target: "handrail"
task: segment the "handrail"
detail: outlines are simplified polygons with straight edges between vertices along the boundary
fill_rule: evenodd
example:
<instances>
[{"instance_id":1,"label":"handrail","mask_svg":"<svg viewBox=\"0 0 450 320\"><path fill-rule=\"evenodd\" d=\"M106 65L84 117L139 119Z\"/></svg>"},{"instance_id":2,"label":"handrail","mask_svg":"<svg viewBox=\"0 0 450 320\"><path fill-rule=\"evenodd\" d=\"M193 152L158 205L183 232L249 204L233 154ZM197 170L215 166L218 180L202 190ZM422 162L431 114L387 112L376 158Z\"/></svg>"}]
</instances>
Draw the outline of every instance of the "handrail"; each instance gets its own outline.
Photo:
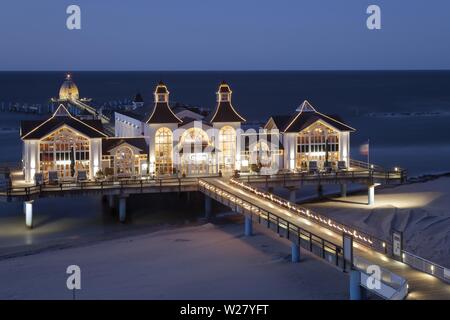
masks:
<instances>
[{"instance_id":1,"label":"handrail","mask_svg":"<svg viewBox=\"0 0 450 320\"><path fill-rule=\"evenodd\" d=\"M229 206L234 211L239 212L238 207L239 205L244 211L239 213L245 214L246 210L253 220L253 215L258 215L258 220L261 224L261 218L266 220L267 225L270 229L271 222L277 226L277 232L280 233L280 226L287 231L287 239L290 239L290 232L292 231L298 238L299 243L305 236L309 239L310 249L311 252L313 243L322 248L322 257L324 260L326 255L325 251L332 252L336 258L335 264L339 267L339 257L342 257L342 266L345 270L345 262L342 256L343 251L342 247L321 237L320 236L302 228L294 223L287 220L282 217L244 199L236 195L232 194L220 187L207 182L205 180L199 179L199 191L211 196L225 205ZM222 201L216 198L219 196Z\"/></svg>"},{"instance_id":2,"label":"handrail","mask_svg":"<svg viewBox=\"0 0 450 320\"><path fill-rule=\"evenodd\" d=\"M329 228L331 227L345 233L352 235L355 241L361 244L377 251L383 254L387 255L389 251L389 248L392 248L392 240L383 240L372 235L370 235L357 229L331 219L309 210L296 204L294 204L282 198L270 193L262 191L245 183L232 178L230 179L230 183L237 185L246 190L263 197L276 204L280 205L294 213L299 213L310 220ZM402 256L402 262L410 266L415 269L419 270L434 276L450 284L450 270L440 265L415 255L404 250Z\"/></svg>"},{"instance_id":3,"label":"handrail","mask_svg":"<svg viewBox=\"0 0 450 320\"><path fill-rule=\"evenodd\" d=\"M369 261L363 258L358 256L354 256L353 265L355 269L361 272L367 276L365 277L372 277L380 282L380 284L384 284L386 287L381 286L378 288L369 288L367 284L362 280L362 285L368 289L384 298L392 300L402 299L406 298L408 291L408 283L407 279L385 268L378 266L380 273L378 274L379 278L374 274L368 273L368 268L373 264Z\"/></svg>"},{"instance_id":4,"label":"handrail","mask_svg":"<svg viewBox=\"0 0 450 320\"><path fill-rule=\"evenodd\" d=\"M363 178L365 179L390 181L391 180L399 180L404 183L406 176L406 171L383 171L383 172L365 169L363 170L350 170L327 172L316 172L312 173L308 172L299 172L279 173L267 175L260 174L254 175L249 174L240 176L239 179L249 183L252 182L284 182L302 180L300 181L317 180L325 180L336 179L337 182L340 179L347 179L351 180Z\"/></svg>"},{"instance_id":5,"label":"handrail","mask_svg":"<svg viewBox=\"0 0 450 320\"><path fill-rule=\"evenodd\" d=\"M335 264L339 267L339 258L342 252L342 247L306 230L276 214L273 213L234 194L232 194L223 188L207 182L203 180L199 180L199 190L224 204L229 206L234 211L239 212L238 207L245 208L253 220L253 214L258 215L258 220L261 224L261 216L266 219L269 228L271 222L275 222L277 229L277 233L280 233L280 226L287 230L287 234L288 240L291 229L297 236L300 243L302 238L302 231L307 234L311 252L314 241L322 247L322 258L326 260L326 252L332 252L336 258ZM407 291L407 280L384 268L380 268L381 272L379 282L385 285L379 289L366 288L386 299L402 299L406 297ZM368 275L367 270L368 263L363 258L355 257L355 267L360 271ZM342 256L343 268L345 270L345 262ZM219 195L221 200L216 199ZM319 241L312 238L316 237ZM245 214L245 211L240 213Z\"/></svg>"},{"instance_id":6,"label":"handrail","mask_svg":"<svg viewBox=\"0 0 450 320\"><path fill-rule=\"evenodd\" d=\"M7 187L6 192L7 196L20 196L24 195L28 196L41 193L41 192L64 191L88 190L97 189L103 190L106 189L118 189L138 187L142 188L144 187L157 186L161 187L166 186L180 186L193 184L197 185L197 182L200 177L167 177L169 178L151 179L127 179L111 180L81 181L50 183L46 183L25 187Z\"/></svg>"},{"instance_id":7,"label":"handrail","mask_svg":"<svg viewBox=\"0 0 450 320\"><path fill-rule=\"evenodd\" d=\"M402 262L414 268L431 275L436 277L450 284L450 270L438 264L418 256L411 253L403 249L402 254Z\"/></svg>"},{"instance_id":8,"label":"handrail","mask_svg":"<svg viewBox=\"0 0 450 320\"><path fill-rule=\"evenodd\" d=\"M283 207L296 214L300 214L302 217L314 222L318 223L328 228L332 228L342 233L345 233L353 236L355 241L385 254L386 246L386 241L370 235L355 228L333 220L328 217L319 214L275 195L271 193L262 191L245 183L232 178L230 179L230 183L234 184L261 197Z\"/></svg>"}]
</instances>

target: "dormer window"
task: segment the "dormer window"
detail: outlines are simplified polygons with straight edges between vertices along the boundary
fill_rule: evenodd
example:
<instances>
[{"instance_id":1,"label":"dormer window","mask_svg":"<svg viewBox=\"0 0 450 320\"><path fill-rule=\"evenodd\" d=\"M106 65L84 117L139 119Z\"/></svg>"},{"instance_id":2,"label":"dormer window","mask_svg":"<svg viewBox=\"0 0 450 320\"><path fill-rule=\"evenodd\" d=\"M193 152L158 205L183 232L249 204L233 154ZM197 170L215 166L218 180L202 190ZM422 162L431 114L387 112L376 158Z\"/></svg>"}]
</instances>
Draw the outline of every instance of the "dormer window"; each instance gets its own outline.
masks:
<instances>
[{"instance_id":1,"label":"dormer window","mask_svg":"<svg viewBox=\"0 0 450 320\"><path fill-rule=\"evenodd\" d=\"M166 95L164 94L158 94L158 102L166 102Z\"/></svg>"},{"instance_id":2,"label":"dormer window","mask_svg":"<svg viewBox=\"0 0 450 320\"><path fill-rule=\"evenodd\" d=\"M227 93L221 93L221 101L229 101L229 94Z\"/></svg>"}]
</instances>

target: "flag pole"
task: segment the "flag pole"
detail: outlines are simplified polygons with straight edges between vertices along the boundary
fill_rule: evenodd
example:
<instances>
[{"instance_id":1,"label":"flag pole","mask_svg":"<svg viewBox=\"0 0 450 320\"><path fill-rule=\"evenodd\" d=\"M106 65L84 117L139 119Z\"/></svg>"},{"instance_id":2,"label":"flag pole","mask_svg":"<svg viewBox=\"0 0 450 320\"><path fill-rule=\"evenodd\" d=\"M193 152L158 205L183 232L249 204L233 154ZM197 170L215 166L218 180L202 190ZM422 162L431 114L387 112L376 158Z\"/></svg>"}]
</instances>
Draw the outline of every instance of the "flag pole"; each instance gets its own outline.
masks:
<instances>
[{"instance_id":1,"label":"flag pole","mask_svg":"<svg viewBox=\"0 0 450 320\"><path fill-rule=\"evenodd\" d=\"M368 139L367 144L367 158L368 170L370 170L370 139Z\"/></svg>"}]
</instances>

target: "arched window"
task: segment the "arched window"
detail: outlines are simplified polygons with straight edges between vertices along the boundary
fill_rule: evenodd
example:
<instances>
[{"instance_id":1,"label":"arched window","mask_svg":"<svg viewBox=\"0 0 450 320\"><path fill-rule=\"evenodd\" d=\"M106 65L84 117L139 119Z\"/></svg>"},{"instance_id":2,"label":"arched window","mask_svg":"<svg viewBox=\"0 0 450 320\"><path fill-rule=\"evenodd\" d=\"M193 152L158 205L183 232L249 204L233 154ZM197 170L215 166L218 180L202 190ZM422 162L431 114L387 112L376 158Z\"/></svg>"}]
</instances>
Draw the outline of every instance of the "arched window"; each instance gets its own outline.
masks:
<instances>
[{"instance_id":1,"label":"arched window","mask_svg":"<svg viewBox=\"0 0 450 320\"><path fill-rule=\"evenodd\" d=\"M65 127L63 127L42 140L40 142L40 170L46 175L48 171L57 170L60 177L71 177L79 170L89 170L90 152L89 140L70 129Z\"/></svg>"},{"instance_id":2,"label":"arched window","mask_svg":"<svg viewBox=\"0 0 450 320\"><path fill-rule=\"evenodd\" d=\"M219 158L219 164L221 169L234 169L236 150L236 132L234 128L230 126L225 126L220 129L219 136L219 151L220 149Z\"/></svg>"},{"instance_id":3,"label":"arched window","mask_svg":"<svg viewBox=\"0 0 450 320\"><path fill-rule=\"evenodd\" d=\"M319 122L300 132L297 137L297 154L296 158L297 162L297 168L303 168L307 167L309 161L318 161L321 166L327 161L330 162L335 162L339 160L339 133L335 130Z\"/></svg>"},{"instance_id":4,"label":"arched window","mask_svg":"<svg viewBox=\"0 0 450 320\"><path fill-rule=\"evenodd\" d=\"M164 127L157 130L155 134L155 168L157 174L171 174L172 172L173 160L172 162L173 142L173 138L172 131L165 127Z\"/></svg>"},{"instance_id":5,"label":"arched window","mask_svg":"<svg viewBox=\"0 0 450 320\"><path fill-rule=\"evenodd\" d=\"M130 147L126 146L122 146L118 148L117 149L115 155L115 170L117 175L132 175L134 172L134 153L133 151Z\"/></svg>"},{"instance_id":6,"label":"arched window","mask_svg":"<svg viewBox=\"0 0 450 320\"><path fill-rule=\"evenodd\" d=\"M270 167L271 163L271 156L270 149L266 141L259 141L258 143L254 145L253 150L254 156L251 158L256 159L256 164L257 164L263 167Z\"/></svg>"}]
</instances>

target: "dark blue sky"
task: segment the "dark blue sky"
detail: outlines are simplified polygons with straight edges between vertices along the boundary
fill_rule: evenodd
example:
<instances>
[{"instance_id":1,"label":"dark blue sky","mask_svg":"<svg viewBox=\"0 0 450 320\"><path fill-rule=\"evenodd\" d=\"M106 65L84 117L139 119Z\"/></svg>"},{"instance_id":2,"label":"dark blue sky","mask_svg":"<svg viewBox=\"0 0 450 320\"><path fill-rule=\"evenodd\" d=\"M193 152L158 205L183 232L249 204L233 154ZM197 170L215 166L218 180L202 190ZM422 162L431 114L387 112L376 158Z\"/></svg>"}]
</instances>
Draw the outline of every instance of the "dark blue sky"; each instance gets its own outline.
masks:
<instances>
[{"instance_id":1,"label":"dark blue sky","mask_svg":"<svg viewBox=\"0 0 450 320\"><path fill-rule=\"evenodd\" d=\"M0 0L0 70L259 70L364 69L450 69L450 0L339 0L226 0L166 0L162 1L146 0ZM82 31L70 31L66 29L66 7L71 4L79 4L82 10ZM369 4L378 4L382 10L382 31L369 31L366 27L366 10Z\"/></svg>"}]
</instances>

